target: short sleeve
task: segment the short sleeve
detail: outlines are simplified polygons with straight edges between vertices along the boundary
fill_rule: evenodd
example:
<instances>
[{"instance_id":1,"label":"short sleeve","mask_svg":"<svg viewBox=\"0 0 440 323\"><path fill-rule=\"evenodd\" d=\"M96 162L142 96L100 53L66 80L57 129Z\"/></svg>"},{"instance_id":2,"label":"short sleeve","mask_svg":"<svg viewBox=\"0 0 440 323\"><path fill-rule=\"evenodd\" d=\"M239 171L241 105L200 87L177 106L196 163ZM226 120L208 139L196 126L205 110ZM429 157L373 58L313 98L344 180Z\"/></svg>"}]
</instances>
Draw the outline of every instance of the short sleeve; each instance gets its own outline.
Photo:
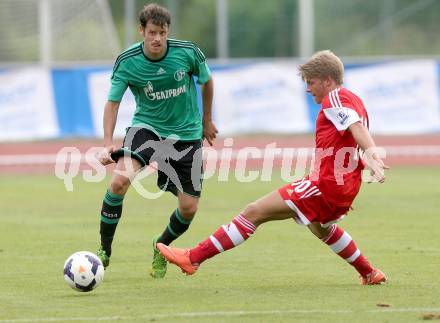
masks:
<instances>
[{"instance_id":1,"label":"short sleeve","mask_svg":"<svg viewBox=\"0 0 440 323\"><path fill-rule=\"evenodd\" d=\"M203 84L207 82L211 77L211 72L206 62L206 61L204 62L199 64L199 66L198 70L199 70L197 83L199 84Z\"/></svg>"},{"instance_id":2,"label":"short sleeve","mask_svg":"<svg viewBox=\"0 0 440 323\"><path fill-rule=\"evenodd\" d=\"M332 122L335 127L336 127L338 131L342 131L348 129L349 126L359 121L360 121L360 117L356 111L350 108L344 107L336 107L332 108L322 109L327 119Z\"/></svg>"},{"instance_id":3,"label":"short sleeve","mask_svg":"<svg viewBox=\"0 0 440 323\"><path fill-rule=\"evenodd\" d=\"M128 86L128 82L121 77L120 73L117 69L113 71L111 79L111 87L108 96L108 100L111 101L117 102L121 102L123 96Z\"/></svg>"},{"instance_id":4,"label":"short sleeve","mask_svg":"<svg viewBox=\"0 0 440 323\"><path fill-rule=\"evenodd\" d=\"M355 105L350 102L349 98L342 95L340 96L337 90L336 90L329 93L324 99L322 103L322 109L326 118L335 126L338 131L342 132L341 134L350 127L349 126L357 122L361 121L360 117L355 107Z\"/></svg>"},{"instance_id":5,"label":"short sleeve","mask_svg":"<svg viewBox=\"0 0 440 323\"><path fill-rule=\"evenodd\" d=\"M197 78L197 83L199 84L203 84L207 82L211 77L211 72L207 64L206 59L202 51L195 45L194 44L193 51L194 56L193 65L193 74L198 77Z\"/></svg>"}]
</instances>

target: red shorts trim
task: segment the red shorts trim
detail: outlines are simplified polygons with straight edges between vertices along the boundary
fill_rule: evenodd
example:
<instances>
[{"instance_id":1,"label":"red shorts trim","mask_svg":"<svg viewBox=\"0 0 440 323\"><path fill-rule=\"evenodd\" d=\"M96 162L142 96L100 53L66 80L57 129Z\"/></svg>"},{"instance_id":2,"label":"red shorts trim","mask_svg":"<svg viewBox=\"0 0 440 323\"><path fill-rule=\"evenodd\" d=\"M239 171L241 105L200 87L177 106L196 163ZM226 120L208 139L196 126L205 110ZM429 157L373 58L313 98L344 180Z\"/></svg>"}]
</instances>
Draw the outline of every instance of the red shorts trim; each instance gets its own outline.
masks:
<instances>
[{"instance_id":1,"label":"red shorts trim","mask_svg":"<svg viewBox=\"0 0 440 323\"><path fill-rule=\"evenodd\" d=\"M327 226L342 219L347 214L351 207L345 207L337 206L327 200L324 195L319 189L316 183L312 181L306 176L300 180L293 182L282 187L278 191L279 193L289 207L295 211L296 215L294 219L297 223L304 225L308 225L312 222L320 222L322 226Z\"/></svg>"}]
</instances>

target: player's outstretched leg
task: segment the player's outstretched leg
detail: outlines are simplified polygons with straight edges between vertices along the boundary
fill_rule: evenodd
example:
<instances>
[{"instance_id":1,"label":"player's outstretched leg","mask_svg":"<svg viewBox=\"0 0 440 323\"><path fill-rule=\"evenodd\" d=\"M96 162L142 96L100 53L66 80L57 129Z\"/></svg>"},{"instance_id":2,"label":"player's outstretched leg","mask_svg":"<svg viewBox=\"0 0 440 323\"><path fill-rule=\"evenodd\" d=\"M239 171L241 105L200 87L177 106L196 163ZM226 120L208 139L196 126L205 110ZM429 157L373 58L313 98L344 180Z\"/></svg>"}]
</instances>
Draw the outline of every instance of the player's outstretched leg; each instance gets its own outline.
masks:
<instances>
[{"instance_id":1,"label":"player's outstretched leg","mask_svg":"<svg viewBox=\"0 0 440 323\"><path fill-rule=\"evenodd\" d=\"M240 214L233 219L228 225L222 225L207 239L198 244L199 245L192 249L182 249L171 247L158 243L157 247L164 257L170 262L180 267L184 273L191 275L195 273L198 267L203 261L216 255L239 245L249 238L256 231L256 226L242 215Z\"/></svg>"},{"instance_id":2,"label":"player's outstretched leg","mask_svg":"<svg viewBox=\"0 0 440 323\"><path fill-rule=\"evenodd\" d=\"M257 226L263 223L274 220L284 220L292 217L292 211L286 204L277 191L274 191L252 203L248 204L242 213L235 217L229 224L220 226L209 238L198 244L195 248L190 249L180 249L166 246L158 243L157 247L168 261L177 265L187 274L193 274L202 262L222 252L233 248L239 245L248 239L256 230Z\"/></svg>"},{"instance_id":3,"label":"player's outstretched leg","mask_svg":"<svg viewBox=\"0 0 440 323\"><path fill-rule=\"evenodd\" d=\"M316 235L334 251L338 255L346 261L356 269L360 275L360 283L364 285L375 285L384 283L387 279L384 273L377 269L372 267L368 260L363 256L350 235L336 224L331 225L328 229L320 228L320 224L314 223L308 227ZM318 232L326 232L325 236L321 236Z\"/></svg>"}]
</instances>

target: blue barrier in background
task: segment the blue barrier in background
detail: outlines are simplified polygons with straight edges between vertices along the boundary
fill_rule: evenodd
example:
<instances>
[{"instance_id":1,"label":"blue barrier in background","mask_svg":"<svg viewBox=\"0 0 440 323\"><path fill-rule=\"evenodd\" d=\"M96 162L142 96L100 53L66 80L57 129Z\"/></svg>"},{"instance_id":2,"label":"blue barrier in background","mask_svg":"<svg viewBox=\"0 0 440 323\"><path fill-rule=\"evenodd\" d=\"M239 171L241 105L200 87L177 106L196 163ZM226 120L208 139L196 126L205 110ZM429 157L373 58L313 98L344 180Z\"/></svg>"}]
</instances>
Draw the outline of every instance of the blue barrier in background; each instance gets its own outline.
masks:
<instances>
[{"instance_id":1,"label":"blue barrier in background","mask_svg":"<svg viewBox=\"0 0 440 323\"><path fill-rule=\"evenodd\" d=\"M89 94L87 86L87 78L89 73L94 70L88 69L79 69L71 68L69 69L56 69L52 71L52 76L54 91L54 95L56 107L58 122L61 137L81 136L82 137L93 137L95 133L89 106Z\"/></svg>"}]
</instances>

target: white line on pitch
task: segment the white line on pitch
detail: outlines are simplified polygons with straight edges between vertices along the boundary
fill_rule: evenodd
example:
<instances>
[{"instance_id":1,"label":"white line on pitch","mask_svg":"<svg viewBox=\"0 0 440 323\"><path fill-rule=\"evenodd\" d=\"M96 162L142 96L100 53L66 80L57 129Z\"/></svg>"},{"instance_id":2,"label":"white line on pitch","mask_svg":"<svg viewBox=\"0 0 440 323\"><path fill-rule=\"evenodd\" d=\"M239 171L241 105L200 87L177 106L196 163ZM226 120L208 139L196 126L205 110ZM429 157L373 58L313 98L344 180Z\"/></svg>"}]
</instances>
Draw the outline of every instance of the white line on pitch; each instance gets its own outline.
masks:
<instances>
[{"instance_id":1,"label":"white line on pitch","mask_svg":"<svg viewBox=\"0 0 440 323\"><path fill-rule=\"evenodd\" d=\"M440 307L435 308L390 308L360 311L350 310L322 310L318 309L314 310L281 310L259 311L228 311L206 312L169 313L167 314L145 315L139 316L119 316L97 317L57 317L35 318L7 319L1 319L0 323L50 322L73 321L103 321L126 320L155 319L201 318L202 317L233 317L259 315L274 315L303 314L342 314L367 313L380 314L402 312L412 312L416 313L423 312L440 312Z\"/></svg>"}]
</instances>

